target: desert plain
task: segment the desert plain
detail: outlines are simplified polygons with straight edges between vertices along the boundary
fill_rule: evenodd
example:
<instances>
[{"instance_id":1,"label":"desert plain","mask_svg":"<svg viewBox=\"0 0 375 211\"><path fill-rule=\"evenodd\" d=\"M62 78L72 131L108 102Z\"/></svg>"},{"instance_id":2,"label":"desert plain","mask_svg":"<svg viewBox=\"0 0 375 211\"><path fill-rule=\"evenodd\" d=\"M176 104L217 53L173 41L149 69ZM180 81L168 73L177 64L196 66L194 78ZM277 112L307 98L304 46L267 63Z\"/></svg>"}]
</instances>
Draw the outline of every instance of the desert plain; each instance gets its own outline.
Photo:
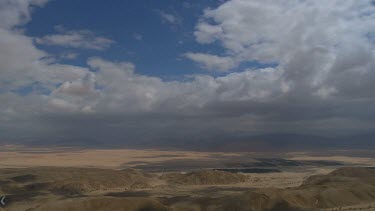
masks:
<instances>
[{"instance_id":1,"label":"desert plain","mask_svg":"<svg viewBox=\"0 0 375 211\"><path fill-rule=\"evenodd\" d=\"M375 210L375 153L370 150L331 150L316 152L299 151L294 152L214 152L148 149L106 149L59 147L40 148L23 146L5 145L0 151L0 195L5 197L5 204L0 210L161 210L331 210Z\"/></svg>"}]
</instances>

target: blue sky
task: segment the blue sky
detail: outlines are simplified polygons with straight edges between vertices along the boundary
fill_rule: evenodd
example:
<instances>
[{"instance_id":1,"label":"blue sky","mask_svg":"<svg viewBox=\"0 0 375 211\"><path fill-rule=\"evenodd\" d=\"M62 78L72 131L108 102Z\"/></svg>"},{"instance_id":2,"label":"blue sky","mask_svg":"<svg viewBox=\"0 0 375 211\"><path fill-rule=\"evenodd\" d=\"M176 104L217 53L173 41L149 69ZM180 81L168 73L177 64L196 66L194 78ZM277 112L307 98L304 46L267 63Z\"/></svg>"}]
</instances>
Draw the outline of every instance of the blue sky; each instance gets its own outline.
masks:
<instances>
[{"instance_id":1,"label":"blue sky","mask_svg":"<svg viewBox=\"0 0 375 211\"><path fill-rule=\"evenodd\" d=\"M196 24L206 8L219 6L220 1L179 1L173 0L159 1L147 0L143 1L121 0L106 1L92 0L71 1L51 1L42 8L36 8L33 14L32 19L26 26L26 34L33 37L39 37L56 33L54 26L62 26L69 30L87 29L98 35L114 40L116 43L109 48L101 51L87 50L53 46L38 45L38 47L51 53L76 53L80 55L75 59L65 60L64 63L85 66L88 57L96 56L114 61L130 61L136 65L136 72L166 78L198 73L207 73L198 66L182 56L185 52L196 51L217 54L221 54L225 51L218 45L202 45L196 42L193 33ZM174 24L162 18L162 13L173 16L176 20Z\"/></svg>"}]
</instances>

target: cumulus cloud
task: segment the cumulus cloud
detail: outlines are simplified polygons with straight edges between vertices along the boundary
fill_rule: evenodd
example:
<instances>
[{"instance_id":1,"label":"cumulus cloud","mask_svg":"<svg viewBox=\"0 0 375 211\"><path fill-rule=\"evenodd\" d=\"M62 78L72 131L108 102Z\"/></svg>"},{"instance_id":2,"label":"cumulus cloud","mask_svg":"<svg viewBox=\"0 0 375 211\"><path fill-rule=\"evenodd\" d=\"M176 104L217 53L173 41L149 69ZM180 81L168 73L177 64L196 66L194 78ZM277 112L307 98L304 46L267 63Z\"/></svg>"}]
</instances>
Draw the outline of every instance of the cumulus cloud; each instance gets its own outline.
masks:
<instances>
[{"instance_id":1,"label":"cumulus cloud","mask_svg":"<svg viewBox=\"0 0 375 211\"><path fill-rule=\"evenodd\" d=\"M4 17L0 22L0 75L0 83L1 91L4 92L8 91L37 82L42 84L45 86L54 86L55 83L60 83L74 78L83 76L88 69L76 66L61 64L50 64L50 56L45 52L40 50L34 46L32 38L25 36L22 32L15 27L25 23L30 17L30 10L37 6L42 6L45 1L2 1L1 4L0 10L5 11L4 13L0 12ZM5 12L9 10L13 12L11 13Z\"/></svg>"},{"instance_id":2,"label":"cumulus cloud","mask_svg":"<svg viewBox=\"0 0 375 211\"><path fill-rule=\"evenodd\" d=\"M189 52L184 55L209 70L228 71L225 76L198 75L188 76L182 80L166 80L137 73L136 66L129 61L115 62L96 57L87 59L87 68L47 61L50 55L34 46L32 39L17 29L30 19L30 12L34 6L42 6L44 1L7 1L1 4L1 12L13 8L13 12L4 14L5 19L1 19L0 36L0 126L1 138L15 140L66 141L81 141L89 143L108 142L132 142L161 141L170 142L187 138L196 141L210 139L214 137L234 137L238 134L252 134L280 132L334 135L342 133L351 134L373 131L375 123L374 94L375 69L374 40L375 8L370 0L316 0L312 1L284 0L275 1L271 0L232 0L224 3L217 8L207 8L198 22L194 34L198 43L205 45L218 45L224 49L226 56L222 56L198 52ZM65 30L59 34L44 37L38 42L101 50L111 45L110 41L98 41L92 32L78 30L74 31ZM275 62L277 66L266 68L245 68L235 72L228 72L233 68L251 61L262 63ZM44 93L32 92L24 96L16 91L36 83L49 91Z\"/></svg>"},{"instance_id":3,"label":"cumulus cloud","mask_svg":"<svg viewBox=\"0 0 375 211\"><path fill-rule=\"evenodd\" d=\"M347 44L364 44L369 41L367 35L374 33L373 24L374 13L374 8L369 0L359 2L347 1L300 1L296 0L288 1L281 0L277 1L269 0L264 1L256 0L252 1L240 0L233 0L225 3L217 8L205 10L204 14L201 20L197 25L194 33L197 41L203 44L218 42L229 52L235 54L236 57L243 61L255 60L262 62L277 62L282 63L292 59L294 54L298 54L302 49L307 50L313 48L321 47L326 50L335 51Z\"/></svg>"},{"instance_id":4,"label":"cumulus cloud","mask_svg":"<svg viewBox=\"0 0 375 211\"><path fill-rule=\"evenodd\" d=\"M95 80L93 74L92 75L91 73L86 76L87 77L82 79L78 79L74 81L68 81L64 82L61 86L54 91L55 93L59 93L72 95L81 96L91 95L95 93L95 86L94 82Z\"/></svg>"},{"instance_id":5,"label":"cumulus cloud","mask_svg":"<svg viewBox=\"0 0 375 211\"><path fill-rule=\"evenodd\" d=\"M0 2L0 27L3 28L9 29L22 24L26 23L30 20L31 16L32 9L35 7L40 7L44 5L48 0L4 0Z\"/></svg>"},{"instance_id":6,"label":"cumulus cloud","mask_svg":"<svg viewBox=\"0 0 375 211\"><path fill-rule=\"evenodd\" d=\"M58 34L47 35L40 38L36 38L36 42L39 44L48 45L55 45L70 48L80 48L96 50L103 50L110 47L111 45L115 43L113 40L103 37L97 36L92 32L88 30L67 30L61 26L57 26L56 29Z\"/></svg>"}]
</instances>

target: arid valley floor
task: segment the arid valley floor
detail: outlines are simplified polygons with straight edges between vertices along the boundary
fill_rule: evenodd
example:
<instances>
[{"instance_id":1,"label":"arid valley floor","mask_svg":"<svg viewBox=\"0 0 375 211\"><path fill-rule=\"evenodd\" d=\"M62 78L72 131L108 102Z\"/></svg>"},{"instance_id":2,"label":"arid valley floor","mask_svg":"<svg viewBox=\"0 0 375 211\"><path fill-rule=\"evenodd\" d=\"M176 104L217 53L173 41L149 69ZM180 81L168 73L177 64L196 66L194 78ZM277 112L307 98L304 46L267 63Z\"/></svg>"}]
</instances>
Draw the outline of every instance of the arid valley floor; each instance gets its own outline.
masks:
<instances>
[{"instance_id":1,"label":"arid valley floor","mask_svg":"<svg viewBox=\"0 0 375 211\"><path fill-rule=\"evenodd\" d=\"M0 196L5 196L5 204L0 210L140 210L284 210L375 210L375 158L375 152L366 150L348 151L337 150L322 152L274 152L262 153L256 152L232 153L124 149L83 149L61 148L30 148L19 146L5 146L0 151Z\"/></svg>"}]
</instances>

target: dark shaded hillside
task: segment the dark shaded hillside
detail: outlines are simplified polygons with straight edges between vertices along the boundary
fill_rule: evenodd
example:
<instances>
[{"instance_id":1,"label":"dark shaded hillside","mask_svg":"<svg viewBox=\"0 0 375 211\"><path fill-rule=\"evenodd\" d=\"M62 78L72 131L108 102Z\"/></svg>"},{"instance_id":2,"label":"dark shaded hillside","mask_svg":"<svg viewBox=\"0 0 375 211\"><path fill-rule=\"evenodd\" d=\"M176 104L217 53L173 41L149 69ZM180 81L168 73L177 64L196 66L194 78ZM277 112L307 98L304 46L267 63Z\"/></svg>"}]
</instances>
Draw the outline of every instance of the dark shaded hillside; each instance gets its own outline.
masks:
<instances>
[{"instance_id":1,"label":"dark shaded hillside","mask_svg":"<svg viewBox=\"0 0 375 211\"><path fill-rule=\"evenodd\" d=\"M190 194L165 196L155 195L153 190L167 186L172 187L177 190L181 189L185 186L195 187L201 185L219 185L240 184L247 181L248 177L244 175L220 171L200 171L183 174L177 173L168 173L161 176L156 174L145 173L132 169L122 170L112 170L88 168L63 168L45 167L43 168L8 169L0 169L0 193L8 196L10 208L20 203L34 204L30 210L78 210L82 211L95 210L132 210L136 211L147 210L192 210L201 211L212 210L225 211L229 210L244 211L285 211L313 210L371 203L375 201L375 168L355 167L344 167L325 175L317 175L309 177L300 186L282 189L274 188L252 189L245 189L241 192L213 197L210 196L215 189L204 189L207 193L203 195L194 195L194 188ZM141 188L141 192L135 191Z\"/></svg>"},{"instance_id":2,"label":"dark shaded hillside","mask_svg":"<svg viewBox=\"0 0 375 211\"><path fill-rule=\"evenodd\" d=\"M214 210L230 210L247 211L251 210L255 211L268 210L313 210L325 208L329 208L366 203L375 202L375 169L371 168L341 168L327 175L321 175L313 176L305 180L301 186L293 188L279 189L260 189L247 192L241 195L212 199L200 200L192 198L187 198L181 199L175 198L172 204L171 199L166 201L171 205L177 207L182 210L186 209L190 206L196 206L203 210L214 208ZM189 205L184 207L182 201L188 201Z\"/></svg>"},{"instance_id":3,"label":"dark shaded hillside","mask_svg":"<svg viewBox=\"0 0 375 211\"><path fill-rule=\"evenodd\" d=\"M128 189L136 187L150 187L149 183L153 180L153 175L137 171L133 169L128 169L120 171L107 169L85 168L69 168L47 167L37 167L35 168L13 169L1 169L0 173L8 178L1 180L2 184L0 186L0 191L6 194L15 196L25 194L38 194L48 192L58 195L81 195L89 192L116 188L119 189Z\"/></svg>"},{"instance_id":4,"label":"dark shaded hillside","mask_svg":"<svg viewBox=\"0 0 375 211\"><path fill-rule=\"evenodd\" d=\"M205 199L189 198L180 199L176 198L167 200L168 204L183 210L189 208L181 202L184 201L189 201L189 206L199 207L199 210L235 210L239 211L288 210L292 211L299 210L313 210L338 207L375 202L375 168L341 168L327 175L321 175L313 176L305 180L301 186L293 188L279 189L269 188L250 191L240 195L212 199L212 198Z\"/></svg>"}]
</instances>

